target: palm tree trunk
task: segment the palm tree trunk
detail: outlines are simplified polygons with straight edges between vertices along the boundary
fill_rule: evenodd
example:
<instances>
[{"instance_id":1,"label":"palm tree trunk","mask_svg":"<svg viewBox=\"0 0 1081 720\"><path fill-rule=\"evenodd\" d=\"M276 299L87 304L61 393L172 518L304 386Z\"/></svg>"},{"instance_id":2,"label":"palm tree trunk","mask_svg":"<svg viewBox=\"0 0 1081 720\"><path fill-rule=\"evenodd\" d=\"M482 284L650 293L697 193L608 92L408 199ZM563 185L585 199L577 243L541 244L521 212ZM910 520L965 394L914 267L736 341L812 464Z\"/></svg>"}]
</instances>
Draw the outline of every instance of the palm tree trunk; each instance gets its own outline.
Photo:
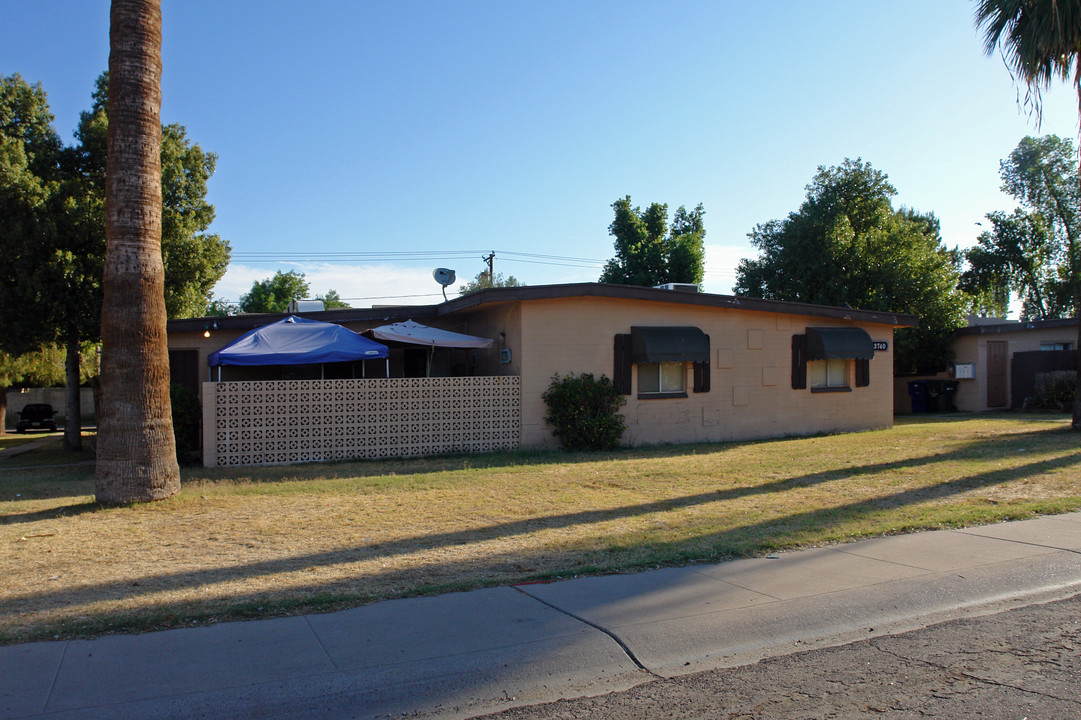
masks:
<instances>
[{"instance_id":1,"label":"palm tree trunk","mask_svg":"<svg viewBox=\"0 0 1081 720\"><path fill-rule=\"evenodd\" d=\"M1078 339L1075 346L1077 358L1075 370L1076 374L1071 426L1074 431L1081 431L1081 280L1075 277L1074 310L1074 314L1078 324Z\"/></svg>"},{"instance_id":2,"label":"palm tree trunk","mask_svg":"<svg viewBox=\"0 0 1081 720\"><path fill-rule=\"evenodd\" d=\"M180 482L171 419L161 236L160 106L161 102L161 0L113 0L110 13L109 103L110 107L106 177L106 218L107 246L103 274L102 338L101 378L102 390L97 446L96 491L99 502L117 504L162 499L178 492Z\"/></svg>"},{"instance_id":3,"label":"palm tree trunk","mask_svg":"<svg viewBox=\"0 0 1081 720\"><path fill-rule=\"evenodd\" d=\"M1074 316L1078 323L1078 340L1075 346L1077 354L1075 388L1071 427L1075 431L1081 431L1081 249L1077 245L1077 240L1071 237L1067 256L1074 295ZM1081 119L1081 57L1076 57L1075 68L1074 84L1078 99L1078 112ZM1081 183L1081 128L1079 128L1079 173L1078 178Z\"/></svg>"}]
</instances>

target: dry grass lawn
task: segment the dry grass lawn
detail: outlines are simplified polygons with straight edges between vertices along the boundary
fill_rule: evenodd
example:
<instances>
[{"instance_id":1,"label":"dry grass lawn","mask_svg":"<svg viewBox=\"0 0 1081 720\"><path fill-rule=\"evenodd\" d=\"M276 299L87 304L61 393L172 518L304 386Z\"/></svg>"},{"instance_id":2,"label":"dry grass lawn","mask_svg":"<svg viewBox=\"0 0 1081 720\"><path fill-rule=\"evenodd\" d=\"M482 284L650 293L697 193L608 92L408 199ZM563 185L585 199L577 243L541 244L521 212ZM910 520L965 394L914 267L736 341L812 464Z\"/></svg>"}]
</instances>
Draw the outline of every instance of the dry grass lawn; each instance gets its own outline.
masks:
<instances>
[{"instance_id":1,"label":"dry grass lawn","mask_svg":"<svg viewBox=\"0 0 1081 720\"><path fill-rule=\"evenodd\" d=\"M188 469L180 495L161 503L106 509L93 503L92 467L0 468L0 643L150 629L231 619L328 610L391 597L746 556L876 535L996 521L1081 508L1081 441L1063 416L951 416L902 420L893 430L762 442L658 447L601 454L531 453L227 470Z\"/></svg>"}]
</instances>

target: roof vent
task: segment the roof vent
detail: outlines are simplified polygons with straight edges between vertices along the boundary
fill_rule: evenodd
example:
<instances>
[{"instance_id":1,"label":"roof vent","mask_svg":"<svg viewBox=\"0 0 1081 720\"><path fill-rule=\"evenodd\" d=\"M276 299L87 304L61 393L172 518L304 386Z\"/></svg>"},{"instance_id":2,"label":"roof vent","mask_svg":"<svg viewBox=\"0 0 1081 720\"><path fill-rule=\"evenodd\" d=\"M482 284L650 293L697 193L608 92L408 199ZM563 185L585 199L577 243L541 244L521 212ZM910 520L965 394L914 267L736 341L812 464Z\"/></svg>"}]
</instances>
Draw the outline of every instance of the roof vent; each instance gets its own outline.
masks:
<instances>
[{"instance_id":1,"label":"roof vent","mask_svg":"<svg viewBox=\"0 0 1081 720\"><path fill-rule=\"evenodd\" d=\"M671 290L683 292L696 293L700 292L700 287L698 284L684 283L667 283L659 285L653 287L656 289Z\"/></svg>"}]
</instances>

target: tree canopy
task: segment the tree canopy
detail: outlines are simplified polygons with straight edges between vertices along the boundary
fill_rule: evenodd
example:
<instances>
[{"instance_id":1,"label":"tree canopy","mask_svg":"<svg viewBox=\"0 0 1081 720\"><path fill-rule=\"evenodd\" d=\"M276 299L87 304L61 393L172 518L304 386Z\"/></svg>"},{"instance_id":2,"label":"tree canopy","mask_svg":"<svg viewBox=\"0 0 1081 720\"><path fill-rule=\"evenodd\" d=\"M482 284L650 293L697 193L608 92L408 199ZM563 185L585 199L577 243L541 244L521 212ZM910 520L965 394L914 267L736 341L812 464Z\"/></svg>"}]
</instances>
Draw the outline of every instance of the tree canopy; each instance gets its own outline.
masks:
<instances>
[{"instance_id":1,"label":"tree canopy","mask_svg":"<svg viewBox=\"0 0 1081 720\"><path fill-rule=\"evenodd\" d=\"M31 311L0 313L0 349L16 355L55 341L65 345L69 354L69 417L77 417L77 372L81 343L100 338L103 264L106 251L105 192L108 120L108 74L100 75L93 91L91 109L81 114L73 146L64 146L53 128L45 91L16 74L0 78L0 210L5 221L0 224L0 252L5 259L0 272L0 306ZM206 202L207 182L214 170L215 156L190 142L182 125L163 126L161 150L163 209L162 251L165 268L165 298L167 311L173 318L204 314L210 301L210 289L224 274L229 258L229 245L216 235L205 233L214 217L214 207ZM72 432L72 445L78 441L77 425Z\"/></svg>"},{"instance_id":2,"label":"tree canopy","mask_svg":"<svg viewBox=\"0 0 1081 720\"><path fill-rule=\"evenodd\" d=\"M1017 294L1022 301L1021 320L1066 318L1076 316L1081 289L1081 181L1078 175L1077 154L1070 140L1051 135L1040 138L1025 137L1000 165L1003 190L1021 205L1011 213L993 212L986 215L991 227L981 234L976 245L964 254L969 265L962 278L964 287L983 304L980 308L1001 313L1008 305L1011 292Z\"/></svg>"},{"instance_id":3,"label":"tree canopy","mask_svg":"<svg viewBox=\"0 0 1081 720\"><path fill-rule=\"evenodd\" d=\"M348 303L344 302L337 291L333 289L329 289L324 295L317 295L316 299L321 300L324 304L324 308L328 310L332 309L352 307Z\"/></svg>"},{"instance_id":4,"label":"tree canopy","mask_svg":"<svg viewBox=\"0 0 1081 720\"><path fill-rule=\"evenodd\" d=\"M285 272L278 270L273 277L254 282L249 292L240 297L239 310L246 313L282 313L287 312L291 300L309 299L310 286L304 273L293 270ZM351 307L342 300L336 290L330 289L323 295L317 295L315 298L323 301L325 309ZM222 310L223 306L219 303L213 310ZM226 310L215 314L230 314Z\"/></svg>"},{"instance_id":5,"label":"tree canopy","mask_svg":"<svg viewBox=\"0 0 1081 720\"><path fill-rule=\"evenodd\" d=\"M519 280L512 275L504 277L503 273L495 273L494 279L489 271L483 270L477 274L473 280L463 283L458 290L460 296L472 294L488 288L515 287L519 287L523 285Z\"/></svg>"},{"instance_id":6,"label":"tree canopy","mask_svg":"<svg viewBox=\"0 0 1081 720\"><path fill-rule=\"evenodd\" d=\"M5 311L0 314L0 349L16 355L31 350L50 334L47 314L37 307L41 294L38 282L41 272L49 263L56 232L49 216L59 189L61 143L53 127L46 95L40 84L32 86L19 75L0 76L0 218L0 258L0 305Z\"/></svg>"},{"instance_id":7,"label":"tree canopy","mask_svg":"<svg viewBox=\"0 0 1081 720\"><path fill-rule=\"evenodd\" d=\"M949 337L964 322L964 298L958 289L957 255L943 246L936 217L905 208L893 209L892 198L896 193L886 174L859 160L846 159L841 166L821 167L807 188L807 197L798 210L781 219L758 225L749 235L752 244L762 252L757 259L741 261L737 271L736 294L752 297L915 314L920 317L920 326L897 331L894 360L898 373L940 368L949 360Z\"/></svg>"},{"instance_id":8,"label":"tree canopy","mask_svg":"<svg viewBox=\"0 0 1081 720\"><path fill-rule=\"evenodd\" d=\"M215 217L215 207L207 202L208 182L215 170L217 157L189 140L186 129L180 124L162 125L161 163L163 207L162 212L162 258L165 269L165 294L167 311L170 318L195 317L205 315L212 300L212 289L225 273L231 253L229 244L218 235L207 232ZM79 141L76 150L84 177L96 188L104 188L106 138L108 127L108 74L104 73L97 78L91 110L82 113L76 136Z\"/></svg>"},{"instance_id":9,"label":"tree canopy","mask_svg":"<svg viewBox=\"0 0 1081 720\"><path fill-rule=\"evenodd\" d=\"M665 283L685 283L700 284L704 276L704 207L700 204L690 213L682 206L675 212L670 228L668 224L668 208L666 204L653 203L645 210L632 206L630 195L616 201L612 206L615 216L609 227L610 234L615 237L615 257L607 261L599 282L653 287Z\"/></svg>"}]
</instances>

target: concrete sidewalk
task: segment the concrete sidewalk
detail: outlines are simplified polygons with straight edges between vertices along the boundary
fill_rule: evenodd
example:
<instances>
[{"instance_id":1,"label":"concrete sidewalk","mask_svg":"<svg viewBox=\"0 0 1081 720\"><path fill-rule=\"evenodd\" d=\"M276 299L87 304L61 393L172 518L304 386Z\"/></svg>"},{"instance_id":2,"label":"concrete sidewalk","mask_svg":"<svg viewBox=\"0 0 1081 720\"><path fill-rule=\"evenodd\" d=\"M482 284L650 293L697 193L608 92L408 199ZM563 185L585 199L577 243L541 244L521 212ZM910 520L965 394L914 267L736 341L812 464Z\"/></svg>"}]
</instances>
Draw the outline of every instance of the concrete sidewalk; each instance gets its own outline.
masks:
<instances>
[{"instance_id":1,"label":"concrete sidewalk","mask_svg":"<svg viewBox=\"0 0 1081 720\"><path fill-rule=\"evenodd\" d=\"M519 705L620 690L652 679L753 662L764 657L916 628L947 619L1071 596L1081 591L1081 512L999 525L905 535L734 562L384 602L341 612L79 641L46 642L0 648L0 718L373 718L402 715L466 718Z\"/></svg>"},{"instance_id":2,"label":"concrete sidewalk","mask_svg":"<svg viewBox=\"0 0 1081 720\"><path fill-rule=\"evenodd\" d=\"M36 439L28 440L8 448L0 450L0 460L18 456L43 446L56 435L50 434L46 434Z\"/></svg>"}]
</instances>

